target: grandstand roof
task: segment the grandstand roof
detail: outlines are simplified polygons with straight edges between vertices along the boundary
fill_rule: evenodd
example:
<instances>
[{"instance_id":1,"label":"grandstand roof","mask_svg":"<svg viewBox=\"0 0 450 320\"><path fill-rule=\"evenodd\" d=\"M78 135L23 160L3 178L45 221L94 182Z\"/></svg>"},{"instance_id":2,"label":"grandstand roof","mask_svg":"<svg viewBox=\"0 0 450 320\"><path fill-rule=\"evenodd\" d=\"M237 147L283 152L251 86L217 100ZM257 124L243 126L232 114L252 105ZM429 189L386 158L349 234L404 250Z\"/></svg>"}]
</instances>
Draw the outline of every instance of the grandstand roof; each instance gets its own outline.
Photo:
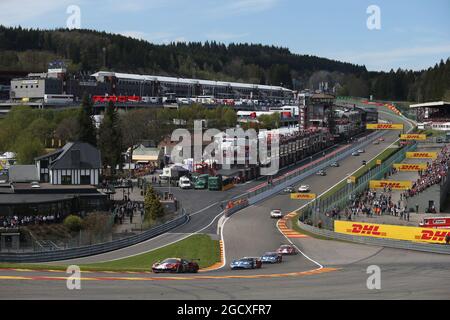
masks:
<instances>
[{"instance_id":1,"label":"grandstand roof","mask_svg":"<svg viewBox=\"0 0 450 320\"><path fill-rule=\"evenodd\" d=\"M146 75L130 74L113 72L103 71L99 71L91 75L92 76L97 78L100 77L107 77L114 76L120 79L126 79L142 81L154 81L174 83L195 84L205 85L230 87L239 88L247 88L269 90L281 90L287 92L292 92L292 90L283 87L277 86L273 86L254 84L232 82L218 81L196 79L182 78L170 77L162 76Z\"/></svg>"},{"instance_id":2,"label":"grandstand roof","mask_svg":"<svg viewBox=\"0 0 450 320\"><path fill-rule=\"evenodd\" d=\"M439 101L435 102L429 102L425 103L417 104L410 105L410 108L419 108L428 107L433 108L444 107L448 107L450 106L450 102L442 101Z\"/></svg>"}]
</instances>

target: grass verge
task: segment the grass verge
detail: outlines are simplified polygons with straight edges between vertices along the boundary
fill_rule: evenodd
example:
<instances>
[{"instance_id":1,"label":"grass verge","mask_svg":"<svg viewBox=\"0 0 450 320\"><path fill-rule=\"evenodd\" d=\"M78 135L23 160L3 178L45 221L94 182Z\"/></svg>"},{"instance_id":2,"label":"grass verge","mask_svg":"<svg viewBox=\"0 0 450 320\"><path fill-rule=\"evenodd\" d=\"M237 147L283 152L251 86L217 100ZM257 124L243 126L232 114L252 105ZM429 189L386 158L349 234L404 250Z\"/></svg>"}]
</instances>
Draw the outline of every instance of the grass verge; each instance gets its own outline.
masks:
<instances>
[{"instance_id":1,"label":"grass verge","mask_svg":"<svg viewBox=\"0 0 450 320\"><path fill-rule=\"evenodd\" d=\"M218 240L212 240L210 236L205 234L195 234L183 240L162 248L149 252L126 258L113 261L91 264L80 265L81 270L88 271L150 271L151 265L155 262L166 258L175 257L190 259L200 259L198 261L200 268L208 267L221 260L220 253L220 244ZM57 265L25 264L0 263L0 268L30 269L39 270L66 270L67 265Z\"/></svg>"}]
</instances>

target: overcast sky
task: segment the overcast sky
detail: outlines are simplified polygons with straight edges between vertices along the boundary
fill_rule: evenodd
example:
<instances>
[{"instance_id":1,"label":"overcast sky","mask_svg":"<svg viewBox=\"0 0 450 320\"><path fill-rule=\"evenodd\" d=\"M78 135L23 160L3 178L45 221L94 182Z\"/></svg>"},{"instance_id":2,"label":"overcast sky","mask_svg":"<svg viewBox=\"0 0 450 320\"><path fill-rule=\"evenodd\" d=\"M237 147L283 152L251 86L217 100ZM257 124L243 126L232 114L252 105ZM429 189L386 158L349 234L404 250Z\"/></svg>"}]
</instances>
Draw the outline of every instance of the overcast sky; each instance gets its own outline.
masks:
<instances>
[{"instance_id":1,"label":"overcast sky","mask_svg":"<svg viewBox=\"0 0 450 320\"><path fill-rule=\"evenodd\" d=\"M404 68L417 70L430 67L441 60L450 57L450 0L370 0L315 1L291 0L40 0L0 0L0 24L8 26L18 26L38 28L64 28L70 15L66 9L72 5L79 6L81 14L81 28L118 33L156 43L166 43L172 41L199 41L214 40L225 43L236 42L259 43L287 47L294 53L315 55L365 65L370 70L386 70ZM371 4L380 7L380 29L369 30L366 23L370 15L366 10Z\"/></svg>"}]
</instances>

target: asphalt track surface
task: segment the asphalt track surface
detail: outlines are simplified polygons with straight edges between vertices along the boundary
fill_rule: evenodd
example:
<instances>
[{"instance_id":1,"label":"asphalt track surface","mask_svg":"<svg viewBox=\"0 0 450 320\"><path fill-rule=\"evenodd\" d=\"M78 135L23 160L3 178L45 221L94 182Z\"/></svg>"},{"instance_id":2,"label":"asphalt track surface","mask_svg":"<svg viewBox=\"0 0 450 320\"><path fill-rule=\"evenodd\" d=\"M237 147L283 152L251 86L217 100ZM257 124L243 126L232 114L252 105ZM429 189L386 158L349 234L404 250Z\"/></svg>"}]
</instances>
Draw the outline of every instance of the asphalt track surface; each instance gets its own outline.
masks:
<instances>
[{"instance_id":1,"label":"asphalt track surface","mask_svg":"<svg viewBox=\"0 0 450 320\"><path fill-rule=\"evenodd\" d=\"M259 270L230 271L228 264L232 259L244 256L259 256L266 251L271 251L288 241L277 229L275 220L269 218L269 211L274 208L281 208L285 214L298 208L307 202L289 199L289 195L279 194L242 210L226 220L223 229L226 265L218 270L191 275L156 275L149 273L120 273L82 272L81 278L82 290L68 290L66 286L66 274L62 272L16 270L0 270L0 299L201 299L402 299L448 299L450 295L450 256L362 245L336 241L307 238L289 239L304 253L285 258L282 264L265 265ZM172 232L133 247L94 257L94 262L150 250L155 247L162 246L203 228L203 233L215 233L220 208L218 204L195 214L190 222ZM312 192L320 194L361 166L361 161L371 159L398 138L398 131L385 133L385 141L379 145L371 145L366 148L366 153L358 157L350 157L340 162L340 168L327 168L327 177L311 176L300 183L311 185ZM368 290L366 284L368 276L366 269L369 265L378 265L381 269L381 290ZM72 262L89 262L90 257Z\"/></svg>"}]
</instances>

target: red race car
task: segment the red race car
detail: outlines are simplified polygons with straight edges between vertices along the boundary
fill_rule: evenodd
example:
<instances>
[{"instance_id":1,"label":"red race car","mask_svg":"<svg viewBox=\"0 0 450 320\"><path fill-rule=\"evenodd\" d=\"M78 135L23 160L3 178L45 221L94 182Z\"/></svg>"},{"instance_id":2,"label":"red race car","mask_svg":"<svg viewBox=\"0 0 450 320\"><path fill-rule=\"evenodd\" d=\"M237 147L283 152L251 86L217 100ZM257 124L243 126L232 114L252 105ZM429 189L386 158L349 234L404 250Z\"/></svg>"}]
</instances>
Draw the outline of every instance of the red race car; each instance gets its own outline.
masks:
<instances>
[{"instance_id":1,"label":"red race car","mask_svg":"<svg viewBox=\"0 0 450 320\"><path fill-rule=\"evenodd\" d=\"M293 245L282 245L277 249L277 253L284 255L293 255L297 254L297 251Z\"/></svg>"},{"instance_id":2,"label":"red race car","mask_svg":"<svg viewBox=\"0 0 450 320\"><path fill-rule=\"evenodd\" d=\"M152 269L153 272L156 273L170 272L175 273L197 273L199 269L199 265L193 261L188 261L184 259L178 258L169 258L162 261L159 261L153 264Z\"/></svg>"}]
</instances>

